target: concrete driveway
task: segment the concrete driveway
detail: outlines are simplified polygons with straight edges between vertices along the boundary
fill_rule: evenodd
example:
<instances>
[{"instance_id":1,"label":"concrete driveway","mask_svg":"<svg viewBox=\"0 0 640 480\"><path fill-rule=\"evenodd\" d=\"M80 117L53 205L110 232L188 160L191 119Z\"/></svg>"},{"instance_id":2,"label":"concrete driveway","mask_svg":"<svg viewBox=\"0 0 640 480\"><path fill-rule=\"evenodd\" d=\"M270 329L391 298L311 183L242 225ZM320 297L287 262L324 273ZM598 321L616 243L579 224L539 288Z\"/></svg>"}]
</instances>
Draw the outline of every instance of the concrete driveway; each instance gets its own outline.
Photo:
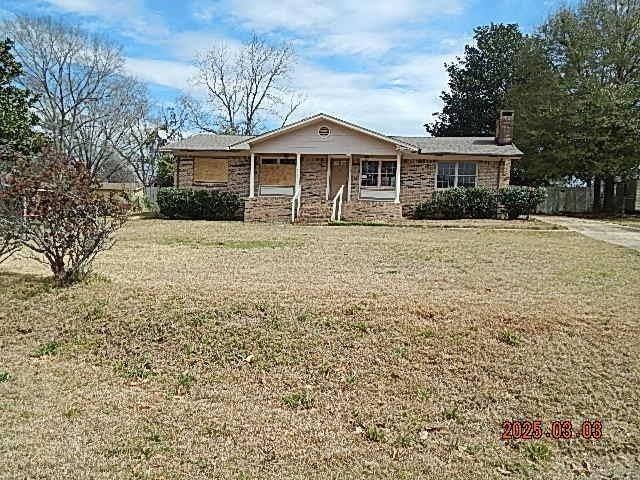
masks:
<instances>
[{"instance_id":1,"label":"concrete driveway","mask_svg":"<svg viewBox=\"0 0 640 480\"><path fill-rule=\"evenodd\" d=\"M629 248L640 249L640 230L632 227L628 227L604 221L569 217L557 216L536 216L537 220L565 227L570 230L578 232L588 237Z\"/></svg>"}]
</instances>

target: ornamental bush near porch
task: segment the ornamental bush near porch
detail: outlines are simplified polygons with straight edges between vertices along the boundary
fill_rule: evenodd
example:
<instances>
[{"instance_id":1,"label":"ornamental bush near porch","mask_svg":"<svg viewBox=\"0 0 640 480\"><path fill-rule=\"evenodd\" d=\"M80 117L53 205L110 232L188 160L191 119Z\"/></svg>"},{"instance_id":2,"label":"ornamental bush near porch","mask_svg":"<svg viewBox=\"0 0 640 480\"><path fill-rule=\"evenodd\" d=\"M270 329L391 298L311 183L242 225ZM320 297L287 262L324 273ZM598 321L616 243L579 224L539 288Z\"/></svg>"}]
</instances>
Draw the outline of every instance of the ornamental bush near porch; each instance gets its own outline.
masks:
<instances>
[{"instance_id":1,"label":"ornamental bush near porch","mask_svg":"<svg viewBox=\"0 0 640 480\"><path fill-rule=\"evenodd\" d=\"M528 218L530 214L534 213L538 205L545 200L547 195L546 190L542 187L517 187L513 186L500 189L498 196L499 202L506 213L508 219L516 219L521 216L525 216Z\"/></svg>"},{"instance_id":2,"label":"ornamental bush near porch","mask_svg":"<svg viewBox=\"0 0 640 480\"><path fill-rule=\"evenodd\" d=\"M157 202L160 213L163 217L171 219L230 220L237 218L240 207L240 200L238 196L232 193L226 192L173 188L161 188L158 193Z\"/></svg>"},{"instance_id":3,"label":"ornamental bush near porch","mask_svg":"<svg viewBox=\"0 0 640 480\"><path fill-rule=\"evenodd\" d=\"M506 214L507 218L511 220L534 213L537 207L546 197L546 189L539 187L514 187L503 188L498 191L486 187L464 188L453 188L433 192L431 200L421 203L416 209L414 215L416 219L452 219L473 218L478 219L497 218L499 205Z\"/></svg>"},{"instance_id":4,"label":"ornamental bush near porch","mask_svg":"<svg viewBox=\"0 0 640 480\"><path fill-rule=\"evenodd\" d=\"M474 218L496 218L497 214L497 191L483 187L467 188L456 187L444 190L433 192L432 199L419 205L416 209L414 214L417 219L451 219Z\"/></svg>"}]
</instances>

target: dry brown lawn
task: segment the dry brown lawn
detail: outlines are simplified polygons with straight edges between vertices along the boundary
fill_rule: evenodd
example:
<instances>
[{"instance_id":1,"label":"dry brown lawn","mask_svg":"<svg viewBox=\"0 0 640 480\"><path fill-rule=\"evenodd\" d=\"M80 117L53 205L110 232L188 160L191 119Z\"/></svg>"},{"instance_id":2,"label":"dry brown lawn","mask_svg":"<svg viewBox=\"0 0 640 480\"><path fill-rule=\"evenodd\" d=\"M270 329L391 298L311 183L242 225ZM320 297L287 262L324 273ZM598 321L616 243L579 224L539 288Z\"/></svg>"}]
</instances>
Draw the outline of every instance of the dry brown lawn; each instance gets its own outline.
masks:
<instances>
[{"instance_id":1,"label":"dry brown lawn","mask_svg":"<svg viewBox=\"0 0 640 480\"><path fill-rule=\"evenodd\" d=\"M48 479L361 478L507 479L636 478L640 476L640 254L564 231L383 227L364 226L312 227L148 220L135 220L126 227L114 249L98 258L95 276L87 283L64 289L51 289L45 268L23 258L12 259L0 267L0 478ZM570 419L578 426L584 419L603 419L602 440L500 441L502 421L516 419Z\"/></svg>"}]
</instances>

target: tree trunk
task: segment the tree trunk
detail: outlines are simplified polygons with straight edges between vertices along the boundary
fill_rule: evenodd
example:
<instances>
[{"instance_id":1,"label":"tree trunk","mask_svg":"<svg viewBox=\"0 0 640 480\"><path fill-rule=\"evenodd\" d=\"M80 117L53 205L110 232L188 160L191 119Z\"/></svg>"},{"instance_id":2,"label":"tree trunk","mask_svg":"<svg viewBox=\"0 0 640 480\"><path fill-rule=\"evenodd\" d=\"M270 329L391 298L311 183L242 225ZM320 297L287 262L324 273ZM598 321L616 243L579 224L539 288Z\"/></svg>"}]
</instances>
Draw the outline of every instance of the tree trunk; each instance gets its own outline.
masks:
<instances>
[{"instance_id":1,"label":"tree trunk","mask_svg":"<svg viewBox=\"0 0 640 480\"><path fill-rule=\"evenodd\" d=\"M54 277L54 281L57 286L64 286L66 282L66 273L65 269L64 260L60 258L55 258L53 262L50 263L51 269Z\"/></svg>"},{"instance_id":2,"label":"tree trunk","mask_svg":"<svg viewBox=\"0 0 640 480\"><path fill-rule=\"evenodd\" d=\"M609 176L604 179L604 192L603 211L610 213L616 213L615 181L613 176Z\"/></svg>"},{"instance_id":3,"label":"tree trunk","mask_svg":"<svg viewBox=\"0 0 640 480\"><path fill-rule=\"evenodd\" d=\"M595 177L593 184L594 193L593 198L593 212L598 212L602 210L602 194L601 196L602 178L600 177Z\"/></svg>"}]
</instances>

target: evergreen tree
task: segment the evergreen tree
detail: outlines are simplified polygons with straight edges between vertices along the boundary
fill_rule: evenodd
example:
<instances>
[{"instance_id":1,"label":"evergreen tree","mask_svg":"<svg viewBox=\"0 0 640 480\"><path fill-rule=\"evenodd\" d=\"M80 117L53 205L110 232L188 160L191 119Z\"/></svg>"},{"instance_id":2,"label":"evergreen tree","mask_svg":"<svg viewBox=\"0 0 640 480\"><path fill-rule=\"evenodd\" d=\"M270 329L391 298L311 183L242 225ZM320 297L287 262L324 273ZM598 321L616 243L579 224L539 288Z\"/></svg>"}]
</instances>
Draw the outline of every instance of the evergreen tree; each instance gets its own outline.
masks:
<instances>
[{"instance_id":1,"label":"evergreen tree","mask_svg":"<svg viewBox=\"0 0 640 480\"><path fill-rule=\"evenodd\" d=\"M442 91L441 98L444 103L442 112L434 114L436 120L425 125L427 132L434 136L493 136L495 132L495 125L498 109L505 107L505 96L518 75L516 58L524 40L517 24L493 24L479 27L474 30L475 45L466 45L463 58L458 58L455 63L445 65L449 75L449 91Z\"/></svg>"}]
</instances>

